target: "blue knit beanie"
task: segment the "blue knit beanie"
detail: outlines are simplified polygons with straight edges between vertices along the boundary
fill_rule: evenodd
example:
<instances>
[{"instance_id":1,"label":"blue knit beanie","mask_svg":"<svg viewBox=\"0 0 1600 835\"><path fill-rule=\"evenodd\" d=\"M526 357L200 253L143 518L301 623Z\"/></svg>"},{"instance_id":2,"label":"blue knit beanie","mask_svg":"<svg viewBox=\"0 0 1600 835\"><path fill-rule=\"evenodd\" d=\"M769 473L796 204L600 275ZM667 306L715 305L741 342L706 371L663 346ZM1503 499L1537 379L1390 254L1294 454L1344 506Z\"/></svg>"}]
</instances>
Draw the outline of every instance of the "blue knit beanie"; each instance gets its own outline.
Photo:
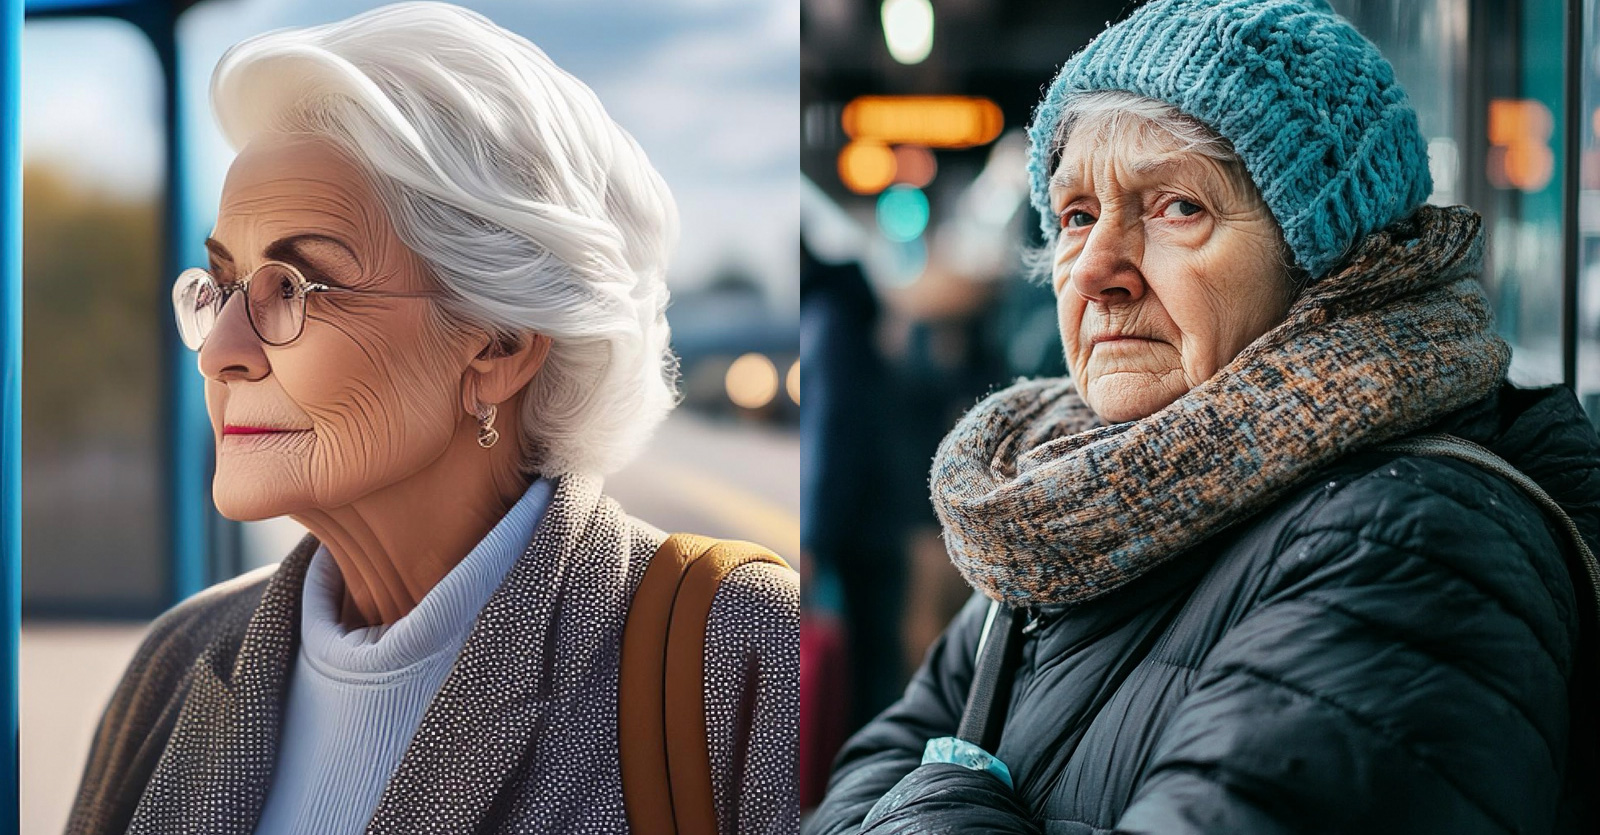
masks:
<instances>
[{"instance_id":1,"label":"blue knit beanie","mask_svg":"<svg viewBox=\"0 0 1600 835\"><path fill-rule=\"evenodd\" d=\"M1059 227L1049 208L1047 184L1058 149L1053 147L1064 106L1073 94L1094 91L1122 91L1166 102L1211 128L1231 143L1282 231L1296 261L1314 280L1328 273L1359 239L1411 214L1432 192L1427 150L1414 113L1389 64L1369 41L1321 0L1153 0L1107 30L1065 64L1037 110L1030 131L1029 175L1033 205L1041 212L1046 239L1052 241Z\"/></svg>"}]
</instances>

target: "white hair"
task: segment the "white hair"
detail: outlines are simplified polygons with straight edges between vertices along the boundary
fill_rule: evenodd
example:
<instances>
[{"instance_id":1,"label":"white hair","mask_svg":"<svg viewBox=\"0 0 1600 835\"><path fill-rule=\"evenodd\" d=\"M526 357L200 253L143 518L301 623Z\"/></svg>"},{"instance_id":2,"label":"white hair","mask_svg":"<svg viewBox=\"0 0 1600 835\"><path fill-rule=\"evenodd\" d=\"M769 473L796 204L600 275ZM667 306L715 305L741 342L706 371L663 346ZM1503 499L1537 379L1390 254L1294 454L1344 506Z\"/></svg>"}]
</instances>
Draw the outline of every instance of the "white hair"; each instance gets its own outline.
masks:
<instances>
[{"instance_id":1,"label":"white hair","mask_svg":"<svg viewBox=\"0 0 1600 835\"><path fill-rule=\"evenodd\" d=\"M1077 126L1091 122L1096 130L1096 141L1120 144L1134 134L1145 140L1158 137L1175 144L1178 151L1198 153L1217 162L1254 191L1254 184L1248 178L1242 160L1227 141L1207 126L1166 102L1118 90L1084 92L1073 96L1066 102L1057 128L1052 155L1056 160Z\"/></svg>"},{"instance_id":2,"label":"white hair","mask_svg":"<svg viewBox=\"0 0 1600 835\"><path fill-rule=\"evenodd\" d=\"M518 422L528 471L611 473L632 458L676 403L677 365L668 347L666 266L678 234L678 212L669 190L634 139L610 118L590 88L555 65L538 47L471 11L439 2L410 2L382 7L334 24L270 32L233 46L212 75L211 102L223 134L236 151L262 133L309 133L328 139L364 167L400 238L426 263L445 292L444 313L497 335L497 341L535 333L551 338L549 358L528 387Z\"/></svg>"}]
</instances>

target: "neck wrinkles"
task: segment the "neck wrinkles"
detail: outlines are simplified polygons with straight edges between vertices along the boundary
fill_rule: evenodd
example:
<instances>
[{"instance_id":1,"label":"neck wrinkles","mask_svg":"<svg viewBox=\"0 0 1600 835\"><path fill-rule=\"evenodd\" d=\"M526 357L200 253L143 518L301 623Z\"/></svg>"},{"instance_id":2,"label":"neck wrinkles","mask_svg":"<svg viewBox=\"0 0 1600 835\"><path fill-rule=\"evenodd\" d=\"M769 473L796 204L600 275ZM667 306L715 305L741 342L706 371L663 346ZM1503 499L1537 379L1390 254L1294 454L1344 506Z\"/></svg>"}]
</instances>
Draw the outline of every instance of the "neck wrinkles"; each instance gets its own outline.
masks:
<instances>
[{"instance_id":1,"label":"neck wrinkles","mask_svg":"<svg viewBox=\"0 0 1600 835\"><path fill-rule=\"evenodd\" d=\"M474 423L455 436L448 451L433 463L400 483L370 493L346 506L309 509L292 516L325 545L338 567L344 587L340 618L348 628L392 623L409 613L499 522L528 489L530 479L516 468L515 448L483 450L477 446Z\"/></svg>"}]
</instances>

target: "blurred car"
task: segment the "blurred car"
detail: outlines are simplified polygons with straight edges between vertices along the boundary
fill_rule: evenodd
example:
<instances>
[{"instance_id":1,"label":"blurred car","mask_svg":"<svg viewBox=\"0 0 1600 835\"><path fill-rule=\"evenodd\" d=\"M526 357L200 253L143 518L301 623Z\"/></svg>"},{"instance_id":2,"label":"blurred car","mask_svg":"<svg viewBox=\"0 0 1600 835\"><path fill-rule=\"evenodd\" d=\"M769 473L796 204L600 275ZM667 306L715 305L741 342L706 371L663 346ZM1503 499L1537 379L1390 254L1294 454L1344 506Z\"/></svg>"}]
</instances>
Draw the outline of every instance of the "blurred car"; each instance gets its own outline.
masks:
<instances>
[{"instance_id":1,"label":"blurred car","mask_svg":"<svg viewBox=\"0 0 1600 835\"><path fill-rule=\"evenodd\" d=\"M799 327L796 315L776 312L758 283L733 272L719 277L703 289L676 292L667 314L672 327L672 347L679 358L684 407L704 413L790 424L798 422L800 389L799 350Z\"/></svg>"}]
</instances>

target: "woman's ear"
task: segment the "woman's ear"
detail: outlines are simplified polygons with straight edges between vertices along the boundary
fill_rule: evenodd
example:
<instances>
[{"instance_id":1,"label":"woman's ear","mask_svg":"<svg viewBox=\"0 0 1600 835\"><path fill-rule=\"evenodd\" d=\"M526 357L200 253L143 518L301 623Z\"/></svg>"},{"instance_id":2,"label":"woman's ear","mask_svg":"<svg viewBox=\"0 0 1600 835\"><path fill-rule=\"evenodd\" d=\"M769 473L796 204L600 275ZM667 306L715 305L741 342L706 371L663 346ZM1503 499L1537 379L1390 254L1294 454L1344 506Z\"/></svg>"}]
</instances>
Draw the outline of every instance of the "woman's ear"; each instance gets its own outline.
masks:
<instances>
[{"instance_id":1,"label":"woman's ear","mask_svg":"<svg viewBox=\"0 0 1600 835\"><path fill-rule=\"evenodd\" d=\"M550 338L542 334L526 334L518 338L491 338L488 344L468 365L467 375L475 378L475 385L465 387L469 391L473 391L482 405L499 405L522 390L541 369L547 358L552 343Z\"/></svg>"}]
</instances>

